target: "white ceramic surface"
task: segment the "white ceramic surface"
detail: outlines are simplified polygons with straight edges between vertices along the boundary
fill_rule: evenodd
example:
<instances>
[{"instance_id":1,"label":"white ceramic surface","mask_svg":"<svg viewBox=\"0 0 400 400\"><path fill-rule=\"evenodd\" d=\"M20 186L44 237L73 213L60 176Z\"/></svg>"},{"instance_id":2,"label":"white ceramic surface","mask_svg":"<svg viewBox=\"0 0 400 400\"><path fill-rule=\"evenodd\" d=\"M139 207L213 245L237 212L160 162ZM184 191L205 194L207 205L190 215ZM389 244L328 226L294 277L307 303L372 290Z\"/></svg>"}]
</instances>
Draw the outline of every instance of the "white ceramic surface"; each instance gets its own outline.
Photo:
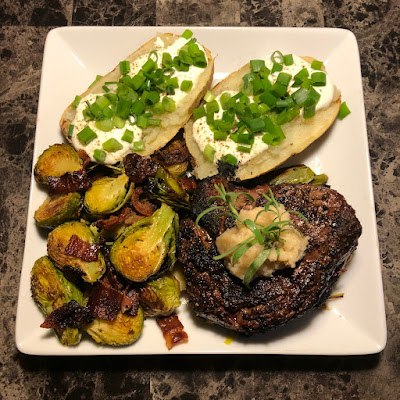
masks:
<instances>
[{"instance_id":1,"label":"white ceramic surface","mask_svg":"<svg viewBox=\"0 0 400 400\"><path fill-rule=\"evenodd\" d=\"M303 162L319 173L323 172L329 175L329 184L341 193L355 209L363 228L358 248L348 267L348 271L340 277L333 293L345 292L344 298L328 301L330 310L317 310L276 330L250 338L235 336L231 344L224 343L231 333L221 328L211 326L194 317L186 304L180 307L179 316L189 336L189 343L167 350L161 332L152 319L146 320L142 336L134 345L120 348L103 347L86 338L76 347L61 346L52 331L40 328L43 316L30 297L30 270L35 260L46 254L46 239L35 226L33 218L34 212L47 195L32 179L24 256L21 278L16 327L16 341L18 349L23 353L40 355L173 354L216 353L267 354L352 355L380 352L386 344L386 326L378 244L371 179L358 47L354 35L346 30L322 28L247 28L193 27L195 37L211 51L215 58L215 83L253 58L260 58L278 49L285 53L311 56L324 61L332 80L342 90L342 96L353 113L342 121L338 120L326 134L303 153L290 160L290 164ZM185 27L70 27L53 29L47 37L44 54L34 153L34 162L50 144L63 142L58 123L62 112L77 94L82 93L98 74L106 74L122 59L158 32L182 33Z\"/></svg>"}]
</instances>

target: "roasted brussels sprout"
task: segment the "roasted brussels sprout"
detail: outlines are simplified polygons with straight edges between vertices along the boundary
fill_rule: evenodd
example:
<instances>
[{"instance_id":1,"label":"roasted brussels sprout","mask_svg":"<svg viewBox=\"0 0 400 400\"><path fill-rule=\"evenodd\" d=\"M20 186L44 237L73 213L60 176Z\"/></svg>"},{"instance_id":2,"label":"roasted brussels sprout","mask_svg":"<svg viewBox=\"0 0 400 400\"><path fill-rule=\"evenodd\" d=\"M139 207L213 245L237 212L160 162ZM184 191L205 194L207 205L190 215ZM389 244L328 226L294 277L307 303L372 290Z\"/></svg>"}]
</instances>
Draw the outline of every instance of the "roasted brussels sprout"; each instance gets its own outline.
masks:
<instances>
[{"instance_id":1,"label":"roasted brussels sprout","mask_svg":"<svg viewBox=\"0 0 400 400\"><path fill-rule=\"evenodd\" d=\"M126 204L133 192L133 185L129 183L129 179L124 173L116 177L104 177L94 181L90 189L86 191L84 199L84 205L87 212L95 216L100 216L113 213L117 211Z\"/></svg>"},{"instance_id":2,"label":"roasted brussels sprout","mask_svg":"<svg viewBox=\"0 0 400 400\"><path fill-rule=\"evenodd\" d=\"M73 235L77 236L81 240L89 244L95 244L95 237L89 226L77 221L71 221L58 226L54 230L49 233L47 247L49 257L62 269L66 267L71 267L78 270L82 275L82 279L90 283L93 283L101 277L105 271L105 264L103 256L99 250L97 253L97 257L92 257L92 261L85 261L84 257L75 255L65 251Z\"/></svg>"},{"instance_id":3,"label":"roasted brussels sprout","mask_svg":"<svg viewBox=\"0 0 400 400\"><path fill-rule=\"evenodd\" d=\"M190 162L186 161L185 162L174 164L169 166L165 166L165 167L174 177L178 178L184 176L187 170L189 163Z\"/></svg>"},{"instance_id":4,"label":"roasted brussels sprout","mask_svg":"<svg viewBox=\"0 0 400 400\"><path fill-rule=\"evenodd\" d=\"M42 227L53 228L67 221L78 219L82 203L82 197L79 193L75 192L73 193L52 195L47 197L43 204L36 210L34 217L37 224Z\"/></svg>"},{"instance_id":5,"label":"roasted brussels sprout","mask_svg":"<svg viewBox=\"0 0 400 400\"><path fill-rule=\"evenodd\" d=\"M180 285L177 279L170 274L165 274L159 278L148 282L139 291L139 299L140 303L143 308L145 316L167 316L173 313L175 309L181 305L179 298L180 294Z\"/></svg>"},{"instance_id":6,"label":"roasted brussels sprout","mask_svg":"<svg viewBox=\"0 0 400 400\"><path fill-rule=\"evenodd\" d=\"M285 169L275 177L269 181L269 184L276 185L286 183L292 184L303 183L315 184L316 185L321 185L327 183L328 177L324 174L316 175L311 169L304 165L299 165L291 167Z\"/></svg>"},{"instance_id":7,"label":"roasted brussels sprout","mask_svg":"<svg viewBox=\"0 0 400 400\"><path fill-rule=\"evenodd\" d=\"M87 332L97 343L114 346L122 346L131 344L138 339L143 329L144 315L142 308L140 306L137 315L133 316L125 313L119 312L116 319L112 321L104 320L97 318L89 325L85 328Z\"/></svg>"},{"instance_id":8,"label":"roasted brussels sprout","mask_svg":"<svg viewBox=\"0 0 400 400\"><path fill-rule=\"evenodd\" d=\"M34 169L35 180L39 183L43 183L47 184L47 178L51 176L55 177L59 177L68 172L71 173L82 169L82 161L75 150L69 144L54 144L44 151L39 157Z\"/></svg>"},{"instance_id":9,"label":"roasted brussels sprout","mask_svg":"<svg viewBox=\"0 0 400 400\"><path fill-rule=\"evenodd\" d=\"M176 260L175 250L176 248L176 237L178 229L178 216L168 205L162 204L161 208L154 212L152 216L141 219L130 226L121 234L111 247L110 256L110 260L118 272L126 278L135 282L140 282L144 281L154 274L171 268Z\"/></svg>"},{"instance_id":10,"label":"roasted brussels sprout","mask_svg":"<svg viewBox=\"0 0 400 400\"><path fill-rule=\"evenodd\" d=\"M189 196L181 186L179 182L172 174L162 167L159 167L154 178L149 178L148 189L148 196L152 199L158 200L169 205L173 207L188 209L190 209Z\"/></svg>"},{"instance_id":11,"label":"roasted brussels sprout","mask_svg":"<svg viewBox=\"0 0 400 400\"><path fill-rule=\"evenodd\" d=\"M34 265L31 272L31 287L32 297L44 314L47 316L54 310L74 300L80 305L84 305L83 293L72 283L67 280L63 275L53 264L49 257L45 256L37 260ZM66 327L63 331L61 335L55 331L60 341L64 345L77 345L82 337L78 330L79 329Z\"/></svg>"}]
</instances>

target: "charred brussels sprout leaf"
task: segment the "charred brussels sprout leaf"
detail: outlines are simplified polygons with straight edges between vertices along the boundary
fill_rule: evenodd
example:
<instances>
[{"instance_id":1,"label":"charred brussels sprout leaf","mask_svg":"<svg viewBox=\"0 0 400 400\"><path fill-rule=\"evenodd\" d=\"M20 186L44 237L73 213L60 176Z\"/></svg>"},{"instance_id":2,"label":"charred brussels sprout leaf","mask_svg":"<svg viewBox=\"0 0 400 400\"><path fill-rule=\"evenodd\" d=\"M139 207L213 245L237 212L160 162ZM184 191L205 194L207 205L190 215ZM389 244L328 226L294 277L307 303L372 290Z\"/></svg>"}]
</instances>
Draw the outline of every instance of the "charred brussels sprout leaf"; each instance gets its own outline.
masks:
<instances>
[{"instance_id":1,"label":"charred brussels sprout leaf","mask_svg":"<svg viewBox=\"0 0 400 400\"><path fill-rule=\"evenodd\" d=\"M68 172L72 173L81 169L82 169L82 161L75 150L69 144L55 144L46 149L39 157L34 169L35 180L39 183L48 183L48 177L60 177Z\"/></svg>"},{"instance_id":2,"label":"charred brussels sprout leaf","mask_svg":"<svg viewBox=\"0 0 400 400\"><path fill-rule=\"evenodd\" d=\"M95 243L95 237L89 226L77 221L72 221L60 225L49 233L47 247L49 257L62 269L66 267L72 267L82 274L82 279L90 283L93 283L101 277L105 271L105 264L103 256L100 251L97 254L97 260L93 261L85 261L81 258L73 255L67 254L65 250L69 243L72 236L75 235L83 241L90 243Z\"/></svg>"},{"instance_id":3,"label":"charred brussels sprout leaf","mask_svg":"<svg viewBox=\"0 0 400 400\"><path fill-rule=\"evenodd\" d=\"M154 212L152 216L141 219L130 226L122 233L111 247L110 256L110 260L118 272L126 278L135 282L143 282L151 276L159 272L172 268L176 260L175 249L176 251L176 237L178 229L178 216L168 205L162 204L161 208Z\"/></svg>"},{"instance_id":4,"label":"charred brussels sprout leaf","mask_svg":"<svg viewBox=\"0 0 400 400\"><path fill-rule=\"evenodd\" d=\"M175 177L178 178L184 176L188 168L189 164L188 160L184 162L175 164L168 166L164 167Z\"/></svg>"},{"instance_id":5,"label":"charred brussels sprout leaf","mask_svg":"<svg viewBox=\"0 0 400 400\"><path fill-rule=\"evenodd\" d=\"M319 185L325 184L329 178L324 174L316 175L311 169L304 165L299 165L291 167L285 169L267 183L272 185L285 184L294 184L303 183Z\"/></svg>"},{"instance_id":6,"label":"charred brussels sprout leaf","mask_svg":"<svg viewBox=\"0 0 400 400\"><path fill-rule=\"evenodd\" d=\"M88 213L96 216L100 216L113 213L117 211L126 204L133 192L133 185L129 185L129 178L124 174L122 174L117 177L104 177L95 181L89 190L85 193L84 202L84 206Z\"/></svg>"},{"instance_id":7,"label":"charred brussels sprout leaf","mask_svg":"<svg viewBox=\"0 0 400 400\"><path fill-rule=\"evenodd\" d=\"M74 300L80 305L84 305L83 294L77 287L66 279L60 271L56 268L48 257L44 256L37 260L34 265L31 272L31 287L32 297L44 314L48 316L51 312ZM55 331L60 341L64 345L75 345L80 342L81 336L78 329L66 327L63 331L61 335Z\"/></svg>"},{"instance_id":8,"label":"charred brussels sprout leaf","mask_svg":"<svg viewBox=\"0 0 400 400\"><path fill-rule=\"evenodd\" d=\"M78 219L82 203L82 198L80 194L76 192L73 193L52 195L52 196L47 197L43 204L36 210L34 217L37 224L42 227L53 228L67 221Z\"/></svg>"},{"instance_id":9,"label":"charred brussels sprout leaf","mask_svg":"<svg viewBox=\"0 0 400 400\"><path fill-rule=\"evenodd\" d=\"M181 305L179 298L180 294L180 284L172 275L168 274L157 279L147 282L144 287L139 290L139 300L144 310L145 316L167 316L173 313L175 309Z\"/></svg>"},{"instance_id":10,"label":"charred brussels sprout leaf","mask_svg":"<svg viewBox=\"0 0 400 400\"><path fill-rule=\"evenodd\" d=\"M138 339L143 329L144 315L143 311L140 306L136 316L131 316L127 314L119 312L115 320L111 321L104 320L97 318L89 325L85 328L87 332L97 343L101 344L115 346L122 346L131 344Z\"/></svg>"},{"instance_id":11,"label":"charred brussels sprout leaf","mask_svg":"<svg viewBox=\"0 0 400 400\"><path fill-rule=\"evenodd\" d=\"M164 168L160 167L157 172L154 178L149 178L148 191L149 191L148 196L152 199L158 200L169 205L173 207L179 208L190 209L189 195L184 191L179 182L173 175Z\"/></svg>"}]
</instances>

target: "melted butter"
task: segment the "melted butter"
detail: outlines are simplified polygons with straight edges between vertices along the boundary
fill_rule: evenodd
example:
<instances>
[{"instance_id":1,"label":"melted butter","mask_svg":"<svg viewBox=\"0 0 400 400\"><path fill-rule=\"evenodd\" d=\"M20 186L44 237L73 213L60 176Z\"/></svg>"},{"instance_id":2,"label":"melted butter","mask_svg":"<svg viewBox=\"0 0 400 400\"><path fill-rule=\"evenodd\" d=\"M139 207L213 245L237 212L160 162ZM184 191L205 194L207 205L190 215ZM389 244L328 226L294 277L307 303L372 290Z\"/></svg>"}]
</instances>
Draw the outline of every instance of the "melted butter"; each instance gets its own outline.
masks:
<instances>
[{"instance_id":1,"label":"melted butter","mask_svg":"<svg viewBox=\"0 0 400 400\"><path fill-rule=\"evenodd\" d=\"M71 139L76 150L82 149L90 156L91 161L95 162L93 155L95 148L104 151L102 144L111 138L117 139L123 147L122 149L112 153L106 152L105 164L114 164L117 162L122 160L127 154L132 152L132 144L122 140L121 139L126 129L133 131L134 135L133 142L141 140L142 136L142 130L135 125L131 125L127 119L124 128L115 128L107 133L96 128L95 121L85 121L83 114L83 111L86 107L86 101L93 103L96 99L97 96L101 96L101 94L90 94L82 98L76 110L75 118L73 122L74 128ZM89 126L97 135L97 137L87 145L81 143L77 135L84 127Z\"/></svg>"},{"instance_id":2,"label":"melted butter","mask_svg":"<svg viewBox=\"0 0 400 400\"><path fill-rule=\"evenodd\" d=\"M264 151L268 149L268 145L262 141L262 135L256 135L252 148L250 153L241 152L237 150L237 144L228 137L226 140L218 141L214 140L214 134L207 123L205 116L196 120L193 125L193 137L202 152L208 143L215 149L214 163L215 163L227 154L232 154L241 164L245 164ZM311 64L296 55L293 55L293 64L289 66L283 65L283 70L269 75L269 81L274 84L280 72L285 72L291 74L293 78L302 68L307 68L310 77L313 72L321 72L311 68ZM335 93L335 88L329 76L326 73L326 86L319 87L315 86L313 87L321 96L316 106L316 110L327 108L333 101ZM222 109L220 101L221 94L216 99L220 107L220 112L215 115L215 119L222 119ZM299 89L291 87L295 80L292 78L288 86L288 94L292 94ZM273 64L269 55L265 61L266 67L272 70ZM232 91L227 92L234 96L237 92ZM249 96L250 102L253 102L253 97ZM301 113L304 111L301 108Z\"/></svg>"},{"instance_id":3,"label":"melted butter","mask_svg":"<svg viewBox=\"0 0 400 400\"><path fill-rule=\"evenodd\" d=\"M273 247L267 259L261 266L255 276L260 276L269 277L277 270L289 267L295 268L296 262L302 258L308 243L308 237L304 237L294 228L288 229L280 234L280 238L284 240L283 244L278 244L279 254ZM217 238L216 243L219 252L221 255L253 235L253 233L245 226L240 224L235 227L228 229ZM232 260L233 254L225 258L227 267L232 274L243 280L247 269L257 256L264 250L264 246L257 243L251 247L233 265ZM261 212L256 222L263 226L267 226L276 219L276 215L273 211ZM265 208L257 207L251 210L241 210L239 214L242 220L249 219L254 221L258 213ZM290 220L290 214L286 212L284 206L280 204L279 211L282 221Z\"/></svg>"}]
</instances>

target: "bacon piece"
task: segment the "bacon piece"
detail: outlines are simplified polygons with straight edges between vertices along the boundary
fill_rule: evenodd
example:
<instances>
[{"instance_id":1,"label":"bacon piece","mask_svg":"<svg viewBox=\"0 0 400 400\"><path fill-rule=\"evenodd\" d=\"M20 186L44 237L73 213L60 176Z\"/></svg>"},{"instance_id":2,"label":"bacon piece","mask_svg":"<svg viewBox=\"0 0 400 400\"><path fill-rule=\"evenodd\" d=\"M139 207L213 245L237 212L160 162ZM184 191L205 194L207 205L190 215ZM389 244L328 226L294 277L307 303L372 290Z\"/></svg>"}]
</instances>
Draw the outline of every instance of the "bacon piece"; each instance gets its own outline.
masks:
<instances>
[{"instance_id":1,"label":"bacon piece","mask_svg":"<svg viewBox=\"0 0 400 400\"><path fill-rule=\"evenodd\" d=\"M93 223L97 228L107 230L111 230L115 228L117 226L124 223L127 225L130 225L125 222L131 217L131 211L128 207L124 207L118 215L113 215L111 216L107 219L100 219ZM133 222L129 223L132 224Z\"/></svg>"},{"instance_id":2,"label":"bacon piece","mask_svg":"<svg viewBox=\"0 0 400 400\"><path fill-rule=\"evenodd\" d=\"M161 318L157 318L156 321L162 332L165 339L168 350L172 349L172 347L180 343L184 343L188 342L188 337L187 333L183 330L184 328L177 315L173 314L170 316Z\"/></svg>"},{"instance_id":3,"label":"bacon piece","mask_svg":"<svg viewBox=\"0 0 400 400\"><path fill-rule=\"evenodd\" d=\"M88 179L87 172L83 169L71 173L69 171L60 177L51 177L53 176L47 178L49 185L49 194L63 193L67 193L74 192L82 190L86 190L90 188L91 184L90 180Z\"/></svg>"},{"instance_id":4,"label":"bacon piece","mask_svg":"<svg viewBox=\"0 0 400 400\"><path fill-rule=\"evenodd\" d=\"M153 204L148 200L140 200L140 196L144 193L144 189L141 187L136 187L133 192L132 194L131 201L133 208L140 214L146 216L151 216L154 212L156 210L156 206Z\"/></svg>"},{"instance_id":5,"label":"bacon piece","mask_svg":"<svg viewBox=\"0 0 400 400\"><path fill-rule=\"evenodd\" d=\"M84 170L91 161L90 157L85 150L81 149L79 149L77 153L78 155L82 160L83 162L82 167Z\"/></svg>"},{"instance_id":6,"label":"bacon piece","mask_svg":"<svg viewBox=\"0 0 400 400\"><path fill-rule=\"evenodd\" d=\"M183 163L189 159L189 152L184 142L176 140L171 143L163 148L155 152L154 156L158 161L167 166L170 166L176 164Z\"/></svg>"},{"instance_id":7,"label":"bacon piece","mask_svg":"<svg viewBox=\"0 0 400 400\"><path fill-rule=\"evenodd\" d=\"M94 318L91 314L87 308L80 305L74 300L73 300L54 310L47 316L45 320L40 326L43 328L53 328L61 335L64 329L68 327L75 328L81 328L91 323Z\"/></svg>"},{"instance_id":8,"label":"bacon piece","mask_svg":"<svg viewBox=\"0 0 400 400\"><path fill-rule=\"evenodd\" d=\"M124 168L126 174L132 182L136 183L140 183L144 182L147 178L155 176L160 164L146 157L143 157L135 153L131 153L126 156L123 161Z\"/></svg>"},{"instance_id":9,"label":"bacon piece","mask_svg":"<svg viewBox=\"0 0 400 400\"><path fill-rule=\"evenodd\" d=\"M75 234L71 236L71 237L64 251L64 253L72 256L77 257L87 262L98 261L98 253L100 249L100 246L93 243L87 242L81 239Z\"/></svg>"},{"instance_id":10,"label":"bacon piece","mask_svg":"<svg viewBox=\"0 0 400 400\"><path fill-rule=\"evenodd\" d=\"M101 319L111 321L115 320L119 311L126 313L132 316L136 316L139 308L139 296L135 289L131 289L121 282L117 276L109 269L103 279L95 287L90 295L87 307L93 315Z\"/></svg>"}]
</instances>

